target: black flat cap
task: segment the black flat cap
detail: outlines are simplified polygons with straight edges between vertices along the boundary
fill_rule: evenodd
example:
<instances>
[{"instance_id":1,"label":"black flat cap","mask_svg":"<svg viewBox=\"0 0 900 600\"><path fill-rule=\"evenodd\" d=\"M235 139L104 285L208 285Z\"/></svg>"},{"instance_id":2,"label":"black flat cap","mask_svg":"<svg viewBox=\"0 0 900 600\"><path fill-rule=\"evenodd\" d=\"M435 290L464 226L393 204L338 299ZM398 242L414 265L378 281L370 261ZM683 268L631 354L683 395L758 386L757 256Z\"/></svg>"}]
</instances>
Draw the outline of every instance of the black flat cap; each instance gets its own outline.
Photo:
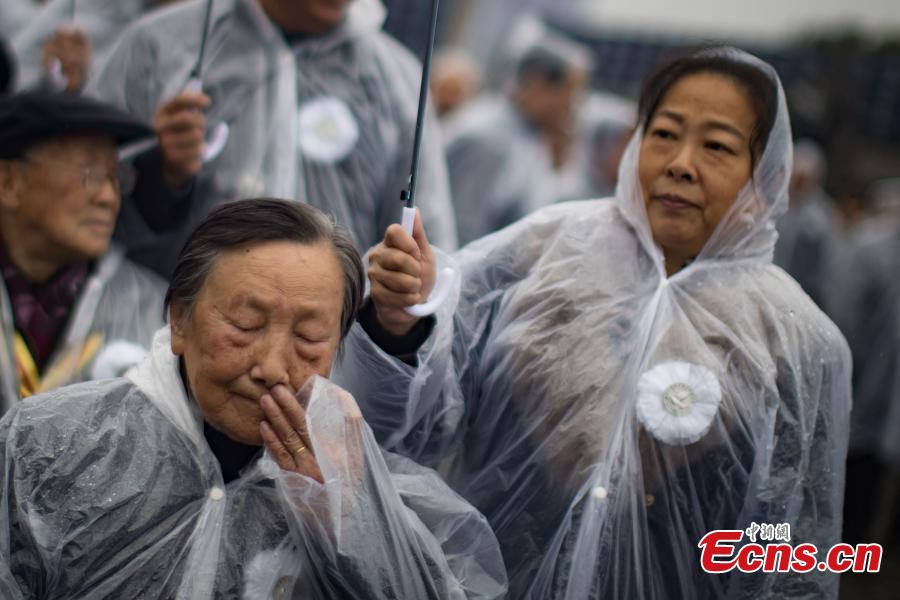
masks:
<instances>
[{"instance_id":1,"label":"black flat cap","mask_svg":"<svg viewBox=\"0 0 900 600\"><path fill-rule=\"evenodd\" d=\"M26 92L0 98L0 161L21 158L32 145L52 139L76 135L89 135L93 134L108 135L121 144L154 135L152 130L129 115L114 107L86 97L62 93Z\"/></svg>"}]
</instances>

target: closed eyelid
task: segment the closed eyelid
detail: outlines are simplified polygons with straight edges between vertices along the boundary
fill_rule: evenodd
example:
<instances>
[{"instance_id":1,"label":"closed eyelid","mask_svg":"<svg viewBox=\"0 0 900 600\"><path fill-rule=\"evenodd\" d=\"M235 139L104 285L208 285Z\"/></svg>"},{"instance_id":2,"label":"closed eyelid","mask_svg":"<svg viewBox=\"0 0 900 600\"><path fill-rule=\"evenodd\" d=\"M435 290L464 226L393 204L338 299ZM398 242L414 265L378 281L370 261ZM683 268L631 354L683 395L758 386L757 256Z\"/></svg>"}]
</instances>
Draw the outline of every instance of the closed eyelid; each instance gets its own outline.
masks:
<instances>
[{"instance_id":1,"label":"closed eyelid","mask_svg":"<svg viewBox=\"0 0 900 600\"><path fill-rule=\"evenodd\" d=\"M240 316L262 317L268 312L266 306L251 294L245 292L241 292L222 303L219 310L223 315L235 317Z\"/></svg>"},{"instance_id":2,"label":"closed eyelid","mask_svg":"<svg viewBox=\"0 0 900 600\"><path fill-rule=\"evenodd\" d=\"M242 323L238 321L231 320L226 322L234 329L242 333L256 333L261 331L263 327L252 324Z\"/></svg>"},{"instance_id":3,"label":"closed eyelid","mask_svg":"<svg viewBox=\"0 0 900 600\"><path fill-rule=\"evenodd\" d=\"M301 338L305 341L316 344L324 343L328 342L330 338L327 333L309 332L295 331L294 334L297 337Z\"/></svg>"},{"instance_id":4,"label":"closed eyelid","mask_svg":"<svg viewBox=\"0 0 900 600\"><path fill-rule=\"evenodd\" d=\"M246 307L234 307L230 309L217 311L223 320L229 324L241 328L257 327L262 325L264 321L261 316L257 311L250 310L246 310Z\"/></svg>"}]
</instances>

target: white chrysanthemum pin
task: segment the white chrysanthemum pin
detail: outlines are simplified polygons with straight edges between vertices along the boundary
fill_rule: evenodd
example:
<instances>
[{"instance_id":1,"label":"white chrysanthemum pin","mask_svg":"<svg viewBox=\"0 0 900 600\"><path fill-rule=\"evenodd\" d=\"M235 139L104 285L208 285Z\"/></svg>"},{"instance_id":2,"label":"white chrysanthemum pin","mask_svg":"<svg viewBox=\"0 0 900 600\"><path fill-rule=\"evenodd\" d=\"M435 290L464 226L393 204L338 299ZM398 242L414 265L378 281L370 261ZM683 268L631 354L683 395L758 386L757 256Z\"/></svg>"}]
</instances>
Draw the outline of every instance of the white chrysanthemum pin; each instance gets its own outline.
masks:
<instances>
[{"instance_id":1,"label":"white chrysanthemum pin","mask_svg":"<svg viewBox=\"0 0 900 600\"><path fill-rule=\"evenodd\" d=\"M298 118L298 144L304 155L314 161L331 164L344 159L354 148L359 138L359 126L350 108L341 100L335 97L321 97L306 104L301 108Z\"/></svg>"},{"instance_id":2,"label":"white chrysanthemum pin","mask_svg":"<svg viewBox=\"0 0 900 600\"><path fill-rule=\"evenodd\" d=\"M721 399L721 387L715 374L707 368L687 362L674 361L659 364L644 373L638 381L636 410L638 418L645 428L657 439L667 444L678 445L694 443L707 433L718 410Z\"/></svg>"},{"instance_id":3,"label":"white chrysanthemum pin","mask_svg":"<svg viewBox=\"0 0 900 600\"><path fill-rule=\"evenodd\" d=\"M297 553L292 550L283 547L277 549L262 551L253 558L247 566L244 573L244 588L242 598L248 600L270 599L275 600L287 599L293 597L293 590L299 571L296 567L300 559Z\"/></svg>"},{"instance_id":4,"label":"white chrysanthemum pin","mask_svg":"<svg viewBox=\"0 0 900 600\"><path fill-rule=\"evenodd\" d=\"M98 354L91 369L91 378L95 380L120 377L131 367L141 362L147 354L147 349L135 343L121 339L112 341L105 346Z\"/></svg>"}]
</instances>

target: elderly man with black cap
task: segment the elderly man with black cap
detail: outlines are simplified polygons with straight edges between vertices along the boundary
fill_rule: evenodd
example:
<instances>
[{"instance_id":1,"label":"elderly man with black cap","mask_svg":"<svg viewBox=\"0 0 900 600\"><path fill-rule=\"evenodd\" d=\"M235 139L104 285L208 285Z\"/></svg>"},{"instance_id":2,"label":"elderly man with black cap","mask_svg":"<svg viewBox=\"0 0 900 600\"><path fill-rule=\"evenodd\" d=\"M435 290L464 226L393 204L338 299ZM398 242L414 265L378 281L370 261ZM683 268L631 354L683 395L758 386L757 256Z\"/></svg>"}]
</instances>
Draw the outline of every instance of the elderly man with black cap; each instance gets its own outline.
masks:
<instances>
[{"instance_id":1,"label":"elderly man with black cap","mask_svg":"<svg viewBox=\"0 0 900 600\"><path fill-rule=\"evenodd\" d=\"M153 134L148 129L114 108L87 99L65 95L21 94L0 99L0 271L4 280L0 296L0 323L3 339L0 345L0 415L19 398L77 381L115 376L142 358L155 330L162 326L164 285L157 277L129 262L110 242L124 191L117 159L117 145Z\"/></svg>"}]
</instances>

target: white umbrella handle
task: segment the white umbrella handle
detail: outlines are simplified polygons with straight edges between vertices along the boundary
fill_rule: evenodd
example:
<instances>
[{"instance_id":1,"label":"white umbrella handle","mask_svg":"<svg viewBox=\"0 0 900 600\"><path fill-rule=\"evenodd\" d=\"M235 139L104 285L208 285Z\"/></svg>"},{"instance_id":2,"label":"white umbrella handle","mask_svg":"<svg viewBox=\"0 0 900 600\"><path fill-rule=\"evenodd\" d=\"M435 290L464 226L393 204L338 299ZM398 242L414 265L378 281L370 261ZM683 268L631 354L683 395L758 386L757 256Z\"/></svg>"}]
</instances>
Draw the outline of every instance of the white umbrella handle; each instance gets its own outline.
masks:
<instances>
[{"instance_id":1,"label":"white umbrella handle","mask_svg":"<svg viewBox=\"0 0 900 600\"><path fill-rule=\"evenodd\" d=\"M51 87L56 92L60 92L66 89L68 85L68 78L63 74L61 61L57 57L53 57L50 61L48 67L48 74Z\"/></svg>"},{"instance_id":2,"label":"white umbrella handle","mask_svg":"<svg viewBox=\"0 0 900 600\"><path fill-rule=\"evenodd\" d=\"M207 140L202 159L204 163L212 162L221 152L229 139L230 129L227 123L221 121L213 131L211 137ZM126 162L156 147L159 142L158 138L154 137L129 144L119 149L119 162ZM198 79L192 78L185 87L185 91L196 93L202 93L202 82Z\"/></svg>"},{"instance_id":3,"label":"white umbrella handle","mask_svg":"<svg viewBox=\"0 0 900 600\"><path fill-rule=\"evenodd\" d=\"M212 132L212 135L207 139L206 146L203 153L203 162L208 163L215 159L222 151L227 143L230 133L228 124L224 122L219 122ZM199 78L191 78L185 87L185 91L196 93L203 93L202 82Z\"/></svg>"},{"instance_id":4,"label":"white umbrella handle","mask_svg":"<svg viewBox=\"0 0 900 600\"><path fill-rule=\"evenodd\" d=\"M48 74L51 87L54 92L60 92L65 91L69 83L68 79L63 73L61 60L57 57L53 57L48 66ZM77 31L78 27L75 23L74 16L74 3L73 5L71 19L60 24L58 31L72 32Z\"/></svg>"},{"instance_id":5,"label":"white umbrella handle","mask_svg":"<svg viewBox=\"0 0 900 600\"><path fill-rule=\"evenodd\" d=\"M418 317L424 317L433 314L446 299L450 291L455 274L455 270L449 267L444 267L437 275L437 279L435 283L435 287L425 303L407 307L404 309L408 314ZM412 234L416 216L416 212L414 208L404 207L402 214L401 224L406 233L411 236Z\"/></svg>"}]
</instances>

